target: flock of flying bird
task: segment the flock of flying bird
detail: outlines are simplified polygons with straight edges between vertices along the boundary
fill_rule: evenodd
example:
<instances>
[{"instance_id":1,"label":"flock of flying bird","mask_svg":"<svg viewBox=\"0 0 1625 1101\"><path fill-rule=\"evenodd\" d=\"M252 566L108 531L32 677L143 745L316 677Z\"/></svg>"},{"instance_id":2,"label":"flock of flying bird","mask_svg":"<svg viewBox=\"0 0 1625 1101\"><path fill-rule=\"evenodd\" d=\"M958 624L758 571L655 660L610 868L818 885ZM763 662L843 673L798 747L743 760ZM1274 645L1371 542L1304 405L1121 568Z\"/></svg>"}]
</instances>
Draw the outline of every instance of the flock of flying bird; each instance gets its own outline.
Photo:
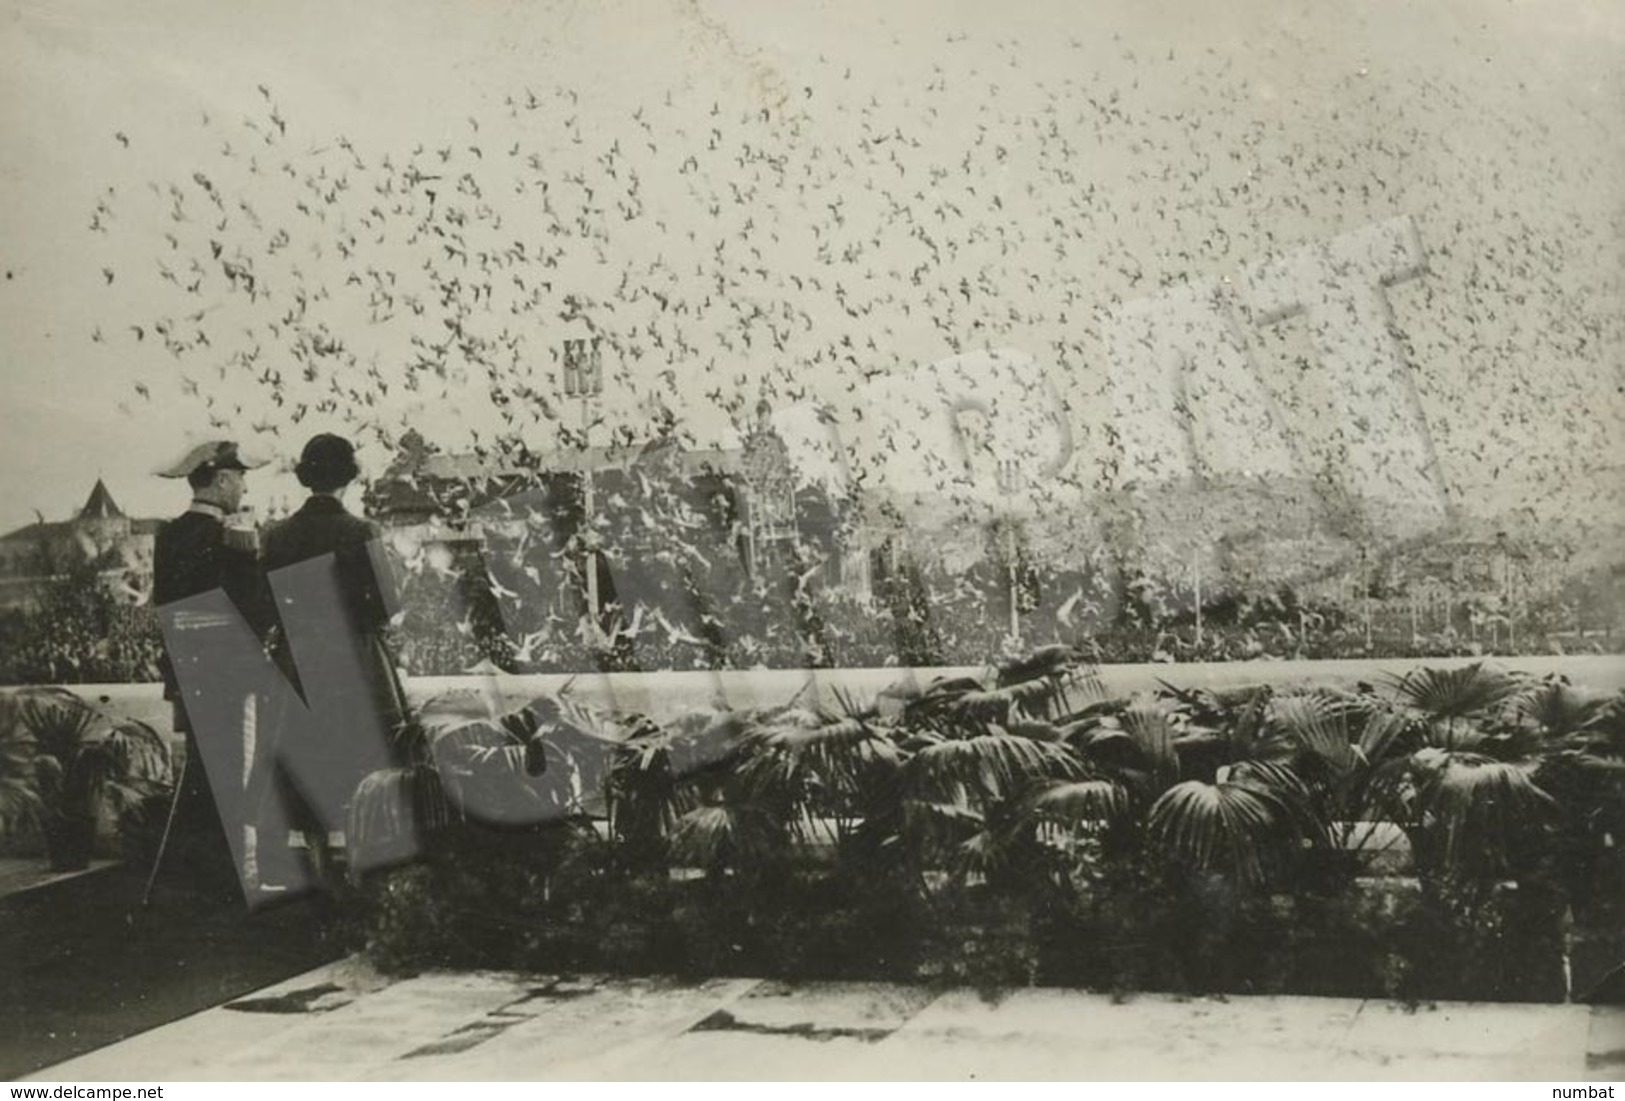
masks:
<instances>
[{"instance_id":1,"label":"flock of flying bird","mask_svg":"<svg viewBox=\"0 0 1625 1101\"><path fill-rule=\"evenodd\" d=\"M1093 494L1113 488L1102 332L1114 308L1189 280L1230 276L1280 251L1404 213L1418 219L1431 273L1391 291L1407 357L1447 468L1496 470L1517 456L1551 479L1609 454L1619 423L1563 396L1592 386L1623 339L1616 297L1583 216L1549 197L1577 193L1538 116L1495 107L1441 78L1349 72L1330 102L1261 103L1256 83L1220 54L1118 51L1116 71L1051 78L1024 63L1020 44L952 41L936 49L928 77L880 82L824 57L777 98L687 89L612 115L580 88L518 89L500 107L408 148L372 148L363 135L313 134L262 85L263 112L235 123L203 119L214 153L172 181L106 189L89 219L95 235L132 235L148 262L132 271L97 265L110 312L91 339L146 353L126 411L173 394L203 404L218 429L288 438L306 418L339 420L391 447L409 427L485 456L581 441L559 368L565 339L598 339L604 351L604 396L592 406L594 442L638 440L653 410L669 410L690 440L746 425L757 402L822 404L840 424L874 416L868 383L927 361L982 348L1018 348L1050 364L1079 450L1055 492ZM1243 325L1317 477L1338 464L1325 400L1299 333ZM1474 151L1463 131L1501 134L1492 151ZM141 139L130 123L114 136L122 149ZM1528 446L1536 437L1566 441L1537 455ZM1247 301L1232 287L1231 306L1249 321Z\"/></svg>"}]
</instances>

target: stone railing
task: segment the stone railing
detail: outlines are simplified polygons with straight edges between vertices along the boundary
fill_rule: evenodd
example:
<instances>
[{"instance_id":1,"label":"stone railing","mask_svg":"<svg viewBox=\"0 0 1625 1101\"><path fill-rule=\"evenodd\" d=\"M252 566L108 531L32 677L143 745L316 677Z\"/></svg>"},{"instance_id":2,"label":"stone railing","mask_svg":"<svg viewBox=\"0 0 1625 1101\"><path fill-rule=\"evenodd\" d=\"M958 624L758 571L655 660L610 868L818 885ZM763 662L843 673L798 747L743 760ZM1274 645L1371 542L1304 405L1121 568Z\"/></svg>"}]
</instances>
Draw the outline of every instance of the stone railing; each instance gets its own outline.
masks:
<instances>
[{"instance_id":1,"label":"stone railing","mask_svg":"<svg viewBox=\"0 0 1625 1101\"><path fill-rule=\"evenodd\" d=\"M415 704L446 695L485 696L508 708L542 695L568 692L586 704L621 713L642 713L661 721L690 710L723 705L746 709L783 703L803 692L805 702L834 705L836 691L868 699L908 675L925 684L938 677L980 674L983 667L936 667L915 669L750 670L519 675L498 674L408 678L408 696ZM1455 668L1486 660L1477 658L1421 658L1415 659L1108 665L1098 670L1108 690L1116 696L1156 689L1163 680L1181 687L1232 688L1256 683L1350 685L1358 681L1376 682L1419 668ZM1534 675L1563 674L1576 684L1607 692L1625 688L1625 657L1615 655L1517 657L1494 663ZM147 722L163 732L171 728L170 711L158 684L91 684L71 686L83 698L104 703L114 714Z\"/></svg>"}]
</instances>

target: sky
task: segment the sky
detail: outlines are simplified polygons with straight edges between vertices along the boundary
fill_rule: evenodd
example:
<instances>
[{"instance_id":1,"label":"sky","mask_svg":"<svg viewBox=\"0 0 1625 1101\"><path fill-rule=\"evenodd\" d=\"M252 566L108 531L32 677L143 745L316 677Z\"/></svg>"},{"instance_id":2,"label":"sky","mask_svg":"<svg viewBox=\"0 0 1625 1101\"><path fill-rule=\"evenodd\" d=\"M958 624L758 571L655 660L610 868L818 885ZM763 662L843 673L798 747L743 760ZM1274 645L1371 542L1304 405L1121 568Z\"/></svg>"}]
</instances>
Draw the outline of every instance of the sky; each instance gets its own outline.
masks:
<instances>
[{"instance_id":1,"label":"sky","mask_svg":"<svg viewBox=\"0 0 1625 1101\"><path fill-rule=\"evenodd\" d=\"M1311 316L1269 322L1257 296L1259 267L1392 223L1410 227L1426 261L1384 291L1397 380L1407 380L1448 500L1477 516L1617 509L1625 444L1624 206L1625 6L1602 2L1127 3L554 3L216 3L7 2L0 5L0 333L0 529L70 515L100 476L127 512L161 516L184 507L185 488L151 473L200 438L231 434L274 461L254 485L261 508L298 493L285 470L311 432L338 429L361 440L363 465L378 471L407 427L448 448L485 447L506 434L541 449L569 443L580 412L562 395L561 342L597 333L610 348L594 443L644 432L655 408L671 409L699 444L731 444L765 396L811 466L820 425L837 422L843 452L931 450L944 388L1005 403L991 414L1005 447L1067 452L1055 479L1084 493L1122 484L1117 438L1130 362L1117 352L1124 316L1183 288L1209 288L1230 328L1191 354L1225 364L1197 435L1293 458L1305 478L1337 481L1365 445L1403 432L1384 420L1355 426ZM970 475L989 502L1001 496L990 466Z\"/></svg>"}]
</instances>

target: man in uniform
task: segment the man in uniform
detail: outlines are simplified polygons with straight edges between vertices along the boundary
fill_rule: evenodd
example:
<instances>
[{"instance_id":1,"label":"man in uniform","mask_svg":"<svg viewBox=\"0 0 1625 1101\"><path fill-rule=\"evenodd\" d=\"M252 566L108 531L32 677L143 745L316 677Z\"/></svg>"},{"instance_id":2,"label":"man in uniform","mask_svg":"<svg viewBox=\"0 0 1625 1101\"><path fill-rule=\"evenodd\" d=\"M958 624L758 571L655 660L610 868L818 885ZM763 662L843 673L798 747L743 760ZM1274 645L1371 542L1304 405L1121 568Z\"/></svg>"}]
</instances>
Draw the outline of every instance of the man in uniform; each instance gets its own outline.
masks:
<instances>
[{"instance_id":1,"label":"man in uniform","mask_svg":"<svg viewBox=\"0 0 1625 1101\"><path fill-rule=\"evenodd\" d=\"M155 540L153 601L165 625L166 650L162 671L166 697L172 704L175 729L185 737L185 752L166 848L170 868L183 871L193 888L219 901L243 901L246 880L244 772L245 746L255 715L254 693L244 689L241 726L231 730L196 730L188 712L188 700L198 703L200 684L219 685L221 678L248 686L254 679L230 668L201 666L211 658L210 635L248 626L262 639L268 634L274 611L257 558L257 532L239 511L245 491L245 474L264 462L247 460L235 442L220 440L197 445L159 476L187 480L193 496L188 510L162 526ZM181 600L222 591L240 614L240 621L188 607L168 607ZM187 663L185 682L176 675L176 663ZM207 754L200 751L199 737L210 739Z\"/></svg>"}]
</instances>

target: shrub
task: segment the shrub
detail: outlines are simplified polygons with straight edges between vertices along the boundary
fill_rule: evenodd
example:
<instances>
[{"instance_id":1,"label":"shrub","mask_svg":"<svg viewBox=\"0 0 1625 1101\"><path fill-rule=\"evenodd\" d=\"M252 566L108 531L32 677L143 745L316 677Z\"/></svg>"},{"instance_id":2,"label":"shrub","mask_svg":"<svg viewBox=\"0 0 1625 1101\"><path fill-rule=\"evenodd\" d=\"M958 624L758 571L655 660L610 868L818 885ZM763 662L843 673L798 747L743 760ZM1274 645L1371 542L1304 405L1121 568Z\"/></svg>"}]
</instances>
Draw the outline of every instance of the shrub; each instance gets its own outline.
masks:
<instances>
[{"instance_id":1,"label":"shrub","mask_svg":"<svg viewBox=\"0 0 1625 1101\"><path fill-rule=\"evenodd\" d=\"M1357 693L1255 686L1218 693L1170 687L1139 699L1112 699L1078 651L1055 645L990 668L985 675L894 687L874 701L700 713L666 726L546 697L504 717L425 721L440 767L508 794L511 806L568 806L568 818L545 826L500 829L454 815L432 828L424 867L385 875L370 896L374 954L388 966L436 964L927 981L985 986L1047 982L1111 991L1561 999L1564 912L1590 899L1573 886L1608 841L1584 824L1617 801L1619 704L1481 667L1419 673ZM1368 833L1366 822L1409 837L1416 879L1367 879L1371 855L1343 845ZM1584 777L1565 801L1539 787L1543 777ZM605 790L570 792L590 778Z\"/></svg>"}]
</instances>

